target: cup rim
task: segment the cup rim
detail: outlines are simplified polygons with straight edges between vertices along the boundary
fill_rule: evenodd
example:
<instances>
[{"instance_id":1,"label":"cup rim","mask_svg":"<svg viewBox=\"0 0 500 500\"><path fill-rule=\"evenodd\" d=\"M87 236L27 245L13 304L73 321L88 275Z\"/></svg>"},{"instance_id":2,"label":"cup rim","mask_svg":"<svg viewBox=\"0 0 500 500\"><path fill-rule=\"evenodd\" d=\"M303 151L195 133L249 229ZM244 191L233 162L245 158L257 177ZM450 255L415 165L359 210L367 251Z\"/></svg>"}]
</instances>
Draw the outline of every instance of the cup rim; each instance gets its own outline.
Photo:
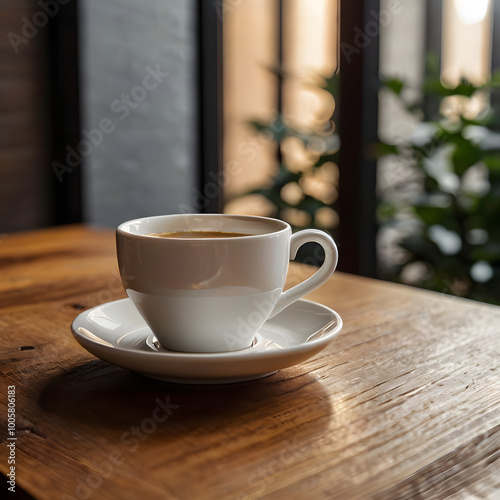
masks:
<instances>
[{"instance_id":1,"label":"cup rim","mask_svg":"<svg viewBox=\"0 0 500 500\"><path fill-rule=\"evenodd\" d=\"M269 217L250 215L231 214L209 213L191 213L187 214L170 214L142 217L129 220L122 223L117 227L116 232L126 237L152 239L160 241L177 242L208 241L216 241L223 242L233 240L239 241L243 239L274 236L291 230L291 226L286 222L279 219ZM196 237L179 239L171 238L163 238L150 234L141 234L132 232L126 227L133 224L148 220L156 220L164 218L169 218L173 217L192 217L211 218L215 217L222 218L233 218L242 220L257 221L269 221L282 227L269 232L257 234L248 234L240 236L225 237L209 238L211 237L197 238Z\"/></svg>"}]
</instances>

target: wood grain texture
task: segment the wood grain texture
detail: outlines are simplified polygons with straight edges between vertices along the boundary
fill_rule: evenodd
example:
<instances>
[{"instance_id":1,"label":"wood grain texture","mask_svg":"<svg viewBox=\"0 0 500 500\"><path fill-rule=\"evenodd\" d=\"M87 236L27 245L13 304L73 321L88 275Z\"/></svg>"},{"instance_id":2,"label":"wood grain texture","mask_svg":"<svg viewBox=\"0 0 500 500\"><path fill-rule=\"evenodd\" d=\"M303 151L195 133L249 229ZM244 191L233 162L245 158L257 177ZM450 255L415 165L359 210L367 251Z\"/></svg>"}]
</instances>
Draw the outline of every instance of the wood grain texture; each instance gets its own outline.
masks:
<instances>
[{"instance_id":1,"label":"wood grain texture","mask_svg":"<svg viewBox=\"0 0 500 500\"><path fill-rule=\"evenodd\" d=\"M110 231L78 227L68 227L8 236L0 240L0 437L5 443L7 386L17 386L17 484L36 498L149 499L242 499L265 498L330 499L499 498L500 478L500 308L401 286L339 273L308 297L336 309L344 320L344 331L330 347L309 361L258 381L222 386L184 386L153 381L96 359L77 344L70 332L71 321L83 309L124 296L115 261L114 233ZM296 283L312 272L311 267L292 265L289 284ZM1 446L0 471L7 472L6 447Z\"/></svg>"}]
</instances>

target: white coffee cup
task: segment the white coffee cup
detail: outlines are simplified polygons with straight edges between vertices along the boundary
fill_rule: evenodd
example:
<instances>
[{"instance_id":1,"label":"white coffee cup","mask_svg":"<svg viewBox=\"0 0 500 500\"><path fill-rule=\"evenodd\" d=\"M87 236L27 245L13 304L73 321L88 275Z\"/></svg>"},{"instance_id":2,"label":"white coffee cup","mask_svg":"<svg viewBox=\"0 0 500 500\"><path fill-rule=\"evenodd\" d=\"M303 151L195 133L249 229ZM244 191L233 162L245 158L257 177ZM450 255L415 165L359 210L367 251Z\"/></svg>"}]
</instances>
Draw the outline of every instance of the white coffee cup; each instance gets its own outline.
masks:
<instances>
[{"instance_id":1,"label":"white coffee cup","mask_svg":"<svg viewBox=\"0 0 500 500\"><path fill-rule=\"evenodd\" d=\"M308 229L292 234L290 225L280 220L262 217L221 214L184 214L148 217L125 222L117 228L117 254L120 273L126 292L163 347L181 352L215 352L232 351L250 347L257 331L267 320L326 281L334 273L338 258L337 248L332 238L324 232ZM308 242L320 243L325 253L324 263L315 274L283 293L290 258L294 258L299 247ZM245 233L241 237L193 238L181 239L155 236L151 233L164 233L174 231L209 231Z\"/></svg>"}]
</instances>

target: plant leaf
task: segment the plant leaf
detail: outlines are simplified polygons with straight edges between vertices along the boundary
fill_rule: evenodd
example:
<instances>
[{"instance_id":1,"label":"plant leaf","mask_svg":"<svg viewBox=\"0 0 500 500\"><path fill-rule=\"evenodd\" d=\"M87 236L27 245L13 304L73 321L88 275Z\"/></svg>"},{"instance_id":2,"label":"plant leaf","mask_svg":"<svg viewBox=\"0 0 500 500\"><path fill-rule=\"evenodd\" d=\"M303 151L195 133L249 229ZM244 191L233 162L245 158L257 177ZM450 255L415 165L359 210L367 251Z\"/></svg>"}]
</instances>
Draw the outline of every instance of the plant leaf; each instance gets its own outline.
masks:
<instances>
[{"instance_id":1,"label":"plant leaf","mask_svg":"<svg viewBox=\"0 0 500 500\"><path fill-rule=\"evenodd\" d=\"M399 97L404 87L404 81L398 78L390 78L381 81L381 84L391 90L395 94Z\"/></svg>"}]
</instances>

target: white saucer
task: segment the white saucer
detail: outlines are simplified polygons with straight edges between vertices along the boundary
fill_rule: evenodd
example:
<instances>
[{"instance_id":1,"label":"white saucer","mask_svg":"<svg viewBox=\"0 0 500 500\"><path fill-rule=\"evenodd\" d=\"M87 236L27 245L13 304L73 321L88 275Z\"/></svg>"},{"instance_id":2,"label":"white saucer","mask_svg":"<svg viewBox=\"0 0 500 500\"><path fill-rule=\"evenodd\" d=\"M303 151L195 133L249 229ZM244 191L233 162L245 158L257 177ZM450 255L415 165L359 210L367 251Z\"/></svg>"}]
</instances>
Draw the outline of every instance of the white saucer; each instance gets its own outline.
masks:
<instances>
[{"instance_id":1,"label":"white saucer","mask_svg":"<svg viewBox=\"0 0 500 500\"><path fill-rule=\"evenodd\" d=\"M281 369L293 366L310 358L322 350L338 335L342 328L342 320L336 312L325 306L306 300L299 300L265 323L257 334L252 347L238 351L221 353L185 353L170 351L160 347L151 331L129 299L123 299L95 307L81 313L72 323L72 332L78 342L91 353L106 361L156 379L180 383L205 384L238 382L265 377Z\"/></svg>"}]
</instances>

